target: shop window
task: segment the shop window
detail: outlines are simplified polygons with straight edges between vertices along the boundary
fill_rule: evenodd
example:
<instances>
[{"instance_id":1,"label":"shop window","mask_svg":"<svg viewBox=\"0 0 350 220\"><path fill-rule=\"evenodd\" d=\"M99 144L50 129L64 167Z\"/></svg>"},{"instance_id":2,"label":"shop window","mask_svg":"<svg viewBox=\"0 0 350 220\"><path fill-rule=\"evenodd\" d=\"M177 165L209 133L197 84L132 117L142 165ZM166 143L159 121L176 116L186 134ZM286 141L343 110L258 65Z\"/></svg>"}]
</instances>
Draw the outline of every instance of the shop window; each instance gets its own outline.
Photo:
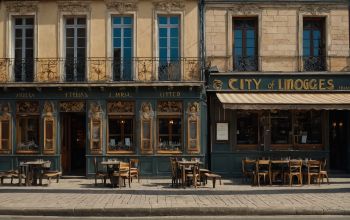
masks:
<instances>
[{"instance_id":1,"label":"shop window","mask_svg":"<svg viewBox=\"0 0 350 220\"><path fill-rule=\"evenodd\" d=\"M322 130L323 126L322 117L322 111L295 111L294 134L294 138L295 144L298 149L323 149L323 134Z\"/></svg>"},{"instance_id":2,"label":"shop window","mask_svg":"<svg viewBox=\"0 0 350 220\"><path fill-rule=\"evenodd\" d=\"M132 63L132 59L133 55L132 51L133 47L133 18L130 16L116 16L112 18L112 24L113 32L112 30L113 48L113 80L118 81L129 80L133 80Z\"/></svg>"},{"instance_id":3,"label":"shop window","mask_svg":"<svg viewBox=\"0 0 350 220\"><path fill-rule=\"evenodd\" d=\"M39 136L40 132L39 125L40 120L39 111L39 102L32 102L29 101L25 102L16 102L16 129L17 139L16 137L17 143L17 153L40 153L40 144L39 140L40 140Z\"/></svg>"},{"instance_id":4,"label":"shop window","mask_svg":"<svg viewBox=\"0 0 350 220\"><path fill-rule=\"evenodd\" d=\"M182 121L182 112L183 107L181 102L171 101L160 101L157 106L158 114L158 153L181 153L183 150L182 128L183 130Z\"/></svg>"},{"instance_id":5,"label":"shop window","mask_svg":"<svg viewBox=\"0 0 350 220\"><path fill-rule=\"evenodd\" d=\"M293 143L292 140L293 136L292 131L292 119L291 112L289 111L282 111L272 110L270 114L271 132L271 144L270 149L275 150L280 150L287 149L287 150L291 147Z\"/></svg>"},{"instance_id":6,"label":"shop window","mask_svg":"<svg viewBox=\"0 0 350 220\"><path fill-rule=\"evenodd\" d=\"M175 81L181 79L181 73L180 50L180 16L174 15L158 15L158 33L159 37L158 41L159 45L159 57L158 76L159 80L168 81Z\"/></svg>"},{"instance_id":7,"label":"shop window","mask_svg":"<svg viewBox=\"0 0 350 220\"><path fill-rule=\"evenodd\" d=\"M135 109L134 102L122 101L117 101L113 102L109 102L107 105L108 113L108 144L107 153L133 153L135 150Z\"/></svg>"},{"instance_id":8,"label":"shop window","mask_svg":"<svg viewBox=\"0 0 350 220\"><path fill-rule=\"evenodd\" d=\"M14 76L16 82L33 82L34 78L34 17L15 17L14 20L14 50L15 54L14 65Z\"/></svg>"},{"instance_id":9,"label":"shop window","mask_svg":"<svg viewBox=\"0 0 350 220\"><path fill-rule=\"evenodd\" d=\"M303 63L304 71L325 71L326 69L325 51L324 40L324 18L304 18L303 23Z\"/></svg>"},{"instance_id":10,"label":"shop window","mask_svg":"<svg viewBox=\"0 0 350 220\"><path fill-rule=\"evenodd\" d=\"M233 21L233 62L234 66L233 67L234 71L257 71L258 69L258 29L258 25L257 18L234 18Z\"/></svg>"},{"instance_id":11,"label":"shop window","mask_svg":"<svg viewBox=\"0 0 350 220\"><path fill-rule=\"evenodd\" d=\"M258 141L258 135L259 137L258 130L259 125L258 120L258 113L256 113L245 111L247 112L238 112L237 115L237 145L239 149L248 150L246 149L255 150L257 149Z\"/></svg>"},{"instance_id":12,"label":"shop window","mask_svg":"<svg viewBox=\"0 0 350 220\"><path fill-rule=\"evenodd\" d=\"M39 152L39 132L40 134L39 127L39 116L33 116L29 117L17 117L17 151L18 153L23 152Z\"/></svg>"}]
</instances>

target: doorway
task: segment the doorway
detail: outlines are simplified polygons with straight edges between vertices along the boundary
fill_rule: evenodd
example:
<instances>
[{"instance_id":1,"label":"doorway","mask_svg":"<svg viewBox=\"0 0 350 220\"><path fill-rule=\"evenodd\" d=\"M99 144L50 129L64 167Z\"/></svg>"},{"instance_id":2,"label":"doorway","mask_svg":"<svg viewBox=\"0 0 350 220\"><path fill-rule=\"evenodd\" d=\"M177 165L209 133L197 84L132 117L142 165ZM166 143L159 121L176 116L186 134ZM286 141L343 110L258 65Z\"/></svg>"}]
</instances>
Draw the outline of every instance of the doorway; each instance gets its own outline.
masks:
<instances>
[{"instance_id":1,"label":"doorway","mask_svg":"<svg viewBox=\"0 0 350 220\"><path fill-rule=\"evenodd\" d=\"M85 113L61 113L61 138L62 142L61 153L61 158L62 170L64 175L74 175L85 176L86 172L86 124Z\"/></svg>"},{"instance_id":2,"label":"doorway","mask_svg":"<svg viewBox=\"0 0 350 220\"><path fill-rule=\"evenodd\" d=\"M347 135L349 127L347 122L348 122L349 117L348 111L331 111L329 117L330 121L329 130L330 155L330 169L334 170L343 171L347 170L347 146L348 144L347 139Z\"/></svg>"}]
</instances>

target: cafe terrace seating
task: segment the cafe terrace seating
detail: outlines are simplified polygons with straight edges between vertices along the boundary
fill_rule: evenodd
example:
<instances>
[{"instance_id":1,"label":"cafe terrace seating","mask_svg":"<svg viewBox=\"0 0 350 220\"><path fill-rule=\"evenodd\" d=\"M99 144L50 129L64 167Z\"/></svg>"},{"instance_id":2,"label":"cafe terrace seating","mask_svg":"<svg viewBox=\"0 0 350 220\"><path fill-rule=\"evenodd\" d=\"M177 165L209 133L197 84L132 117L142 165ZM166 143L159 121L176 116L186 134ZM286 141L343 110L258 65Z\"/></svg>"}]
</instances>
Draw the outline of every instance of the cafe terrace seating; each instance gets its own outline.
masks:
<instances>
[{"instance_id":1,"label":"cafe terrace seating","mask_svg":"<svg viewBox=\"0 0 350 220\"><path fill-rule=\"evenodd\" d=\"M256 160L246 159L242 159L242 181L250 177L252 180L252 185L256 184L260 186L262 180L266 185L268 180L270 185L277 182L277 176L280 179L282 184L283 184L288 182L291 187L295 180L299 186L303 184L303 176L307 183L311 184L315 178L317 183L323 182L323 178L327 178L327 182L329 183L328 174L326 170L326 160L313 160L307 159L303 160L299 159L288 159L272 160L260 159ZM254 165L255 169L250 168Z\"/></svg>"}]
</instances>

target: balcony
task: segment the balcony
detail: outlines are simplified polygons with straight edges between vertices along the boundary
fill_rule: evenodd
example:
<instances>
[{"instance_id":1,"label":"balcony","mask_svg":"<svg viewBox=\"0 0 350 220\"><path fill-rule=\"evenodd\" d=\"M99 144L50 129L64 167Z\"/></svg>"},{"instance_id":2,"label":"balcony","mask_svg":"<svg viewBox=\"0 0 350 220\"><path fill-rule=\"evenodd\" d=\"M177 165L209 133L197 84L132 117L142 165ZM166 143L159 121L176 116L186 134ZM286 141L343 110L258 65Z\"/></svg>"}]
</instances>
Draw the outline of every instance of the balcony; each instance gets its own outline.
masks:
<instances>
[{"instance_id":1,"label":"balcony","mask_svg":"<svg viewBox=\"0 0 350 220\"><path fill-rule=\"evenodd\" d=\"M234 59L234 71L238 71L251 72L258 71L258 64L259 64L258 60L258 56L235 56Z\"/></svg>"},{"instance_id":2,"label":"balcony","mask_svg":"<svg viewBox=\"0 0 350 220\"><path fill-rule=\"evenodd\" d=\"M151 57L136 57L129 59L121 59L97 57L90 57L88 58L40 58L21 60L17 60L9 58L0 58L0 83L10 82L21 83L28 83L32 82L39 83L107 83L130 82L182 82L186 81L191 82L201 81L201 63L199 58L185 57L169 61Z\"/></svg>"}]
</instances>

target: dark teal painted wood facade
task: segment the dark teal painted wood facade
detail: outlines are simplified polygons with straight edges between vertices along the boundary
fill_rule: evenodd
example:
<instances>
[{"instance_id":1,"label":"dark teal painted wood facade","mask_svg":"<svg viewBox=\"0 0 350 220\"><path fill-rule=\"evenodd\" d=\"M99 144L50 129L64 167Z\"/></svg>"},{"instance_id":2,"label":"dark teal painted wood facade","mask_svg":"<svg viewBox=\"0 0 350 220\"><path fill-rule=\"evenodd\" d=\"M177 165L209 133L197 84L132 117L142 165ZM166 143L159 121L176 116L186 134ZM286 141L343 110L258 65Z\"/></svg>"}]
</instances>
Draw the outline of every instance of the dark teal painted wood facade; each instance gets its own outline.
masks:
<instances>
[{"instance_id":1,"label":"dark teal painted wood facade","mask_svg":"<svg viewBox=\"0 0 350 220\"><path fill-rule=\"evenodd\" d=\"M325 92L350 93L350 75L346 73L341 74L335 73L301 73L291 74L285 73L281 74L271 73L214 73L209 76L207 93L208 101L208 120L209 127L208 131L209 135L208 149L210 157L209 160L210 167L213 171L229 177L233 176L237 177L241 176L242 163L242 159L247 158L260 158L258 157L273 158L287 157L296 158L312 158L316 159L327 158L328 161L339 159L331 157L332 146L330 146L330 134L331 128L330 111L325 111L324 124L322 129L324 133L324 148L321 150L272 150L263 148L254 150L238 150L237 145L236 135L237 129L237 110L228 109L224 109L221 103L216 96L217 93L256 93L260 92L269 93L293 93L297 92L306 93L320 93ZM307 89L278 89L277 84L278 80L289 80L290 78L294 81L298 80L298 83L307 82L317 83L318 87L311 90L309 86ZM215 127L217 122L229 122L229 142L217 142L215 139ZM346 165L342 171L350 172L350 166L350 132L347 128L347 141L344 152L346 160ZM345 116L344 122L349 129L350 123L350 111L343 110ZM253 79L260 80L259 89L254 84ZM328 89L324 89L329 81L330 79L333 86ZM273 81L276 86L273 88L269 87ZM321 79L322 89L318 89ZM243 80L242 87L240 85L240 80ZM230 83L235 83L233 88ZM260 111L257 106L257 111Z\"/></svg>"},{"instance_id":2,"label":"dark teal painted wood facade","mask_svg":"<svg viewBox=\"0 0 350 220\"><path fill-rule=\"evenodd\" d=\"M50 160L54 169L61 169L61 120L58 105L60 101L82 101L86 102L86 108L85 112L86 120L86 128L88 128L89 118L88 105L92 102L97 102L101 104L103 116L103 121L107 122L106 106L108 101L118 100L131 101L135 101L136 148L134 154L118 154L108 155L106 151L107 137L107 125L103 122L102 135L102 155L91 154L89 147L89 128L86 132L86 175L91 175L94 173L93 160L95 157L99 160L111 158L115 158L126 161L130 158L140 158L140 167L142 175L151 176L166 176L170 174L170 170L169 157L175 155L167 154L158 154L155 149L153 154L143 155L140 150L140 127L139 114L142 102L146 101L151 103L154 110L156 110L156 103L161 100L180 101L183 103L183 110L182 119L184 126L182 127L183 133L183 153L174 156L190 158L195 157L201 158L205 162L207 158L207 138L206 133L207 123L206 116L207 108L202 86L199 83L194 86L176 86L172 87L164 86L154 86L113 88L109 87L101 88L100 86L96 87L58 88L58 87L38 89L34 87L24 89L16 88L9 88L0 92L0 103L10 103L12 118L12 154L0 154L0 171L16 169L20 161L40 158ZM42 150L43 140L43 116L40 120L40 144L41 150L39 154L31 155L24 155L16 154L16 101L39 101L41 111L45 101L52 101L55 107L54 114L57 119L55 124L57 133L55 154L49 155L44 155ZM187 113L186 109L189 103L198 102L200 106L200 153L196 154L191 154L186 151L187 126L186 125Z\"/></svg>"}]
</instances>

